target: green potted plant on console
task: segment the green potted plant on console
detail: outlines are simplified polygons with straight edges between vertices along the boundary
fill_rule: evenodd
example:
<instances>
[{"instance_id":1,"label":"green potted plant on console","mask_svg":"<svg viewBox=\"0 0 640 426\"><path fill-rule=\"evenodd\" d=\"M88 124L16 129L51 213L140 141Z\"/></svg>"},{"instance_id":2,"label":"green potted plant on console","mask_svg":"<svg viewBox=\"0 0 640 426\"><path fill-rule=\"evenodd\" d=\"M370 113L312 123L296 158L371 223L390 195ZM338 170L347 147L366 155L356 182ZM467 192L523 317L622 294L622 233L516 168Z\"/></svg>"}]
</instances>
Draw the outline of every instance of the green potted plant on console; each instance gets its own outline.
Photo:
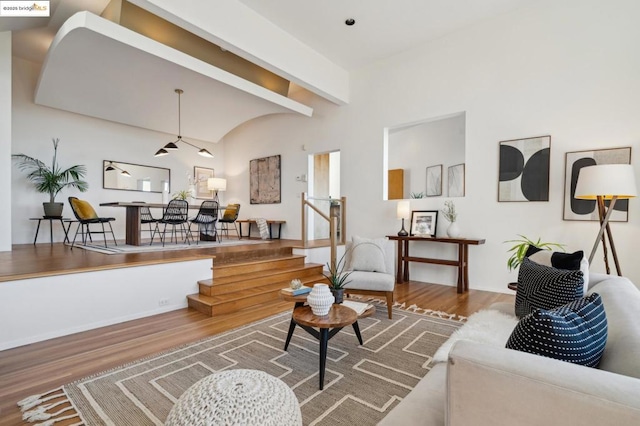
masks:
<instances>
[{"instance_id":1,"label":"green potted plant on console","mask_svg":"<svg viewBox=\"0 0 640 426\"><path fill-rule=\"evenodd\" d=\"M17 161L17 167L22 171L27 172L27 179L33 183L37 192L44 193L49 195L49 202L43 202L44 212L44 217L53 217L57 218L62 217L62 211L65 203L54 202L56 195L65 188L69 187L77 189L81 192L86 192L88 188L88 184L84 179L86 172L86 167L83 165L75 165L63 170L59 165L57 161L57 150L60 139L52 139L54 147L53 161L50 167L38 159L22 154L15 154L11 157Z\"/></svg>"}]
</instances>

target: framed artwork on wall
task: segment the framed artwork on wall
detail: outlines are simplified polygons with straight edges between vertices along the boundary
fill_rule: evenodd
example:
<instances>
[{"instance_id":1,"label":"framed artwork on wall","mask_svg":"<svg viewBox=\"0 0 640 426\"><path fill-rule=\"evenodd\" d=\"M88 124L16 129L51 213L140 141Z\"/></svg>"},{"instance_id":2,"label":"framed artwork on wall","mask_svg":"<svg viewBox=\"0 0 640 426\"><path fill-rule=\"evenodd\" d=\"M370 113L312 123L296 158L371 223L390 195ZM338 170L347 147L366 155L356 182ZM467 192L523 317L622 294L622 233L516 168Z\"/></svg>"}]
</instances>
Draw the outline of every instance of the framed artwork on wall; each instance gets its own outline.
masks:
<instances>
[{"instance_id":1,"label":"framed artwork on wall","mask_svg":"<svg viewBox=\"0 0 640 426\"><path fill-rule=\"evenodd\" d=\"M410 232L410 236L427 237L436 237L437 221L438 211L431 211L421 210L419 211L412 211Z\"/></svg>"},{"instance_id":2,"label":"framed artwork on wall","mask_svg":"<svg viewBox=\"0 0 640 426\"><path fill-rule=\"evenodd\" d=\"M273 204L281 202L281 155L272 156L256 159L250 161L250 204Z\"/></svg>"},{"instance_id":3,"label":"framed artwork on wall","mask_svg":"<svg viewBox=\"0 0 640 426\"><path fill-rule=\"evenodd\" d=\"M548 135L544 136L504 141L499 142L499 170L498 201L514 202L519 201L549 201L550 142L552 138Z\"/></svg>"},{"instance_id":4,"label":"framed artwork on wall","mask_svg":"<svg viewBox=\"0 0 640 426\"><path fill-rule=\"evenodd\" d=\"M579 173L581 168L594 165L611 164L631 164L631 147L618 148L571 152L566 152L565 165L564 200L563 217L564 220L593 221L598 221L599 217L595 200L588 200L576 199L574 196ZM628 212L629 200L623 199L619 199L615 204L609 221L620 221L624 222L628 221Z\"/></svg>"},{"instance_id":5,"label":"framed artwork on wall","mask_svg":"<svg viewBox=\"0 0 640 426\"><path fill-rule=\"evenodd\" d=\"M442 195L442 172L443 168L442 164L431 166L426 168L426 196L429 197L434 196L438 196Z\"/></svg>"},{"instance_id":6,"label":"framed artwork on wall","mask_svg":"<svg viewBox=\"0 0 640 426\"><path fill-rule=\"evenodd\" d=\"M465 164L464 163L448 167L448 197L463 197L465 194Z\"/></svg>"},{"instance_id":7,"label":"framed artwork on wall","mask_svg":"<svg viewBox=\"0 0 640 426\"><path fill-rule=\"evenodd\" d=\"M208 179L214 177L214 169L207 168L195 166L194 169L194 178L193 178L195 186L195 199L213 199L214 196L212 191L208 189Z\"/></svg>"}]
</instances>

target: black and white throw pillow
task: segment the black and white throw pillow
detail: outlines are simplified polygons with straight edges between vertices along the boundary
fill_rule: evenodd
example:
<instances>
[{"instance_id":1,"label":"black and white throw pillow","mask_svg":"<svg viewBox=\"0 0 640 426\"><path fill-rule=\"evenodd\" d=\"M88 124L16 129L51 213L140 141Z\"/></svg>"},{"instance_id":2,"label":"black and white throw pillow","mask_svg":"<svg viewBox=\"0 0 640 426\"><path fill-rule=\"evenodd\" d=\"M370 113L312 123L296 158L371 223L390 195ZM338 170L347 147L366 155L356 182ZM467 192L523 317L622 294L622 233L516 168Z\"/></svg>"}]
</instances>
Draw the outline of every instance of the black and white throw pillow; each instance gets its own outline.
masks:
<instances>
[{"instance_id":1,"label":"black and white throw pillow","mask_svg":"<svg viewBox=\"0 0 640 426\"><path fill-rule=\"evenodd\" d=\"M518 284L516 293L515 310L516 315L521 318L530 313L535 309L551 309L565 304L580 298L584 295L584 284L582 271L578 270L574 271L559 269L538 264L525 257L520 265L518 277Z\"/></svg>"},{"instance_id":2,"label":"black and white throw pillow","mask_svg":"<svg viewBox=\"0 0 640 426\"><path fill-rule=\"evenodd\" d=\"M530 314L521 319L507 341L506 348L530 353L591 367L597 367L604 351L608 333L606 314L600 297L597 293L593 293L588 296L551 310L536 309Z\"/></svg>"},{"instance_id":3,"label":"black and white throw pillow","mask_svg":"<svg viewBox=\"0 0 640 426\"><path fill-rule=\"evenodd\" d=\"M581 266L581 262L584 257L583 251L577 251L573 253L554 252L549 250L544 250L535 246L529 245L527 250L525 256L529 258L537 263L553 267L558 269L579 270Z\"/></svg>"}]
</instances>

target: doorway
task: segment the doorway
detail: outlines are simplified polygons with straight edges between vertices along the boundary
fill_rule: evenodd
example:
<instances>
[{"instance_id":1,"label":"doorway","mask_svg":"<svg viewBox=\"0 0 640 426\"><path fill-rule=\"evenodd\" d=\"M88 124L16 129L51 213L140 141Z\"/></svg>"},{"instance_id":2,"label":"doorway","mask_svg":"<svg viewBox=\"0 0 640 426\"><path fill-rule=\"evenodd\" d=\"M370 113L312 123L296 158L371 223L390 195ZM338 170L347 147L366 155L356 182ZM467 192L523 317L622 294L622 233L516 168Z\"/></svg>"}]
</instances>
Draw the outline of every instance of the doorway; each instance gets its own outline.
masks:
<instances>
[{"instance_id":1,"label":"doorway","mask_svg":"<svg viewBox=\"0 0 640 426\"><path fill-rule=\"evenodd\" d=\"M339 207L331 200L339 200L341 196L340 189L340 150L327 152L308 155L308 196L315 199L314 204L327 215L338 214L339 218ZM309 240L321 239L325 239L329 238L329 223L313 212L308 219L307 236Z\"/></svg>"}]
</instances>

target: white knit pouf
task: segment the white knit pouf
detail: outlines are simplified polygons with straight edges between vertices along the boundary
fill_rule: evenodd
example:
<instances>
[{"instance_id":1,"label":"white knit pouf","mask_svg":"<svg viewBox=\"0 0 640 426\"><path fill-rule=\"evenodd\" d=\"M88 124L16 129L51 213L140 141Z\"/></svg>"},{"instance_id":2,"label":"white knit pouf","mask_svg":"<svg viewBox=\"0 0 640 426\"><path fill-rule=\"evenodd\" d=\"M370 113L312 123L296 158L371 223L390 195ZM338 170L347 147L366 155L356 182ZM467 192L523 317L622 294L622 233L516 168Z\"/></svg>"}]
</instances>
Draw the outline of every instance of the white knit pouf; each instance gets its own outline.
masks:
<instances>
[{"instance_id":1,"label":"white knit pouf","mask_svg":"<svg viewBox=\"0 0 640 426\"><path fill-rule=\"evenodd\" d=\"M165 426L220 425L302 425L302 418L298 401L293 391L280 379L258 370L238 369L215 373L200 380L186 390L176 403L168 415Z\"/></svg>"}]
</instances>

